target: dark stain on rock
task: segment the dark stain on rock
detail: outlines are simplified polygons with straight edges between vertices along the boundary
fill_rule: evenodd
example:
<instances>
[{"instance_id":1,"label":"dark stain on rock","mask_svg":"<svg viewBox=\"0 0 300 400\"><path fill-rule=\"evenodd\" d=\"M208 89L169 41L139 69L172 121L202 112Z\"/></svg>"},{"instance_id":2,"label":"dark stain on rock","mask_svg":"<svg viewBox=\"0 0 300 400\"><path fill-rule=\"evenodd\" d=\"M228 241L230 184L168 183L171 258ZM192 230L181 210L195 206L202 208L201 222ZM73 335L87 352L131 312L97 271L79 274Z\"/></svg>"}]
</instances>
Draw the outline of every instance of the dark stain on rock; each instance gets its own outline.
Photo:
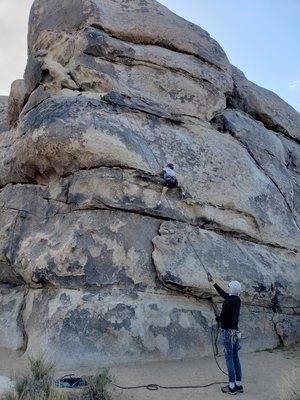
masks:
<instances>
[{"instance_id":1,"label":"dark stain on rock","mask_svg":"<svg viewBox=\"0 0 300 400\"><path fill-rule=\"evenodd\" d=\"M63 320L59 335L59 344L65 351L72 349L76 354L76 351L80 352L82 348L87 348L92 351L92 350L96 351L97 349L95 343L99 337L107 331L109 323L100 317L92 315L90 311L86 309L76 309L69 312Z\"/></svg>"},{"instance_id":2,"label":"dark stain on rock","mask_svg":"<svg viewBox=\"0 0 300 400\"><path fill-rule=\"evenodd\" d=\"M130 331L131 327L131 321L132 319L136 319L135 310L133 306L131 306L119 303L116 307L112 309L105 313L105 320L106 318L109 322L110 319L116 320L117 319L122 321L120 322L116 322L110 323L114 330L119 331L123 328L128 331Z\"/></svg>"},{"instance_id":3,"label":"dark stain on rock","mask_svg":"<svg viewBox=\"0 0 300 400\"><path fill-rule=\"evenodd\" d=\"M26 89L26 91L28 95L33 92L33 90L37 88L37 86L41 83L43 74L41 68L42 62L37 59L36 56L39 52L35 52L31 54L30 54L27 60L27 63L26 68L24 73L24 77Z\"/></svg>"},{"instance_id":4,"label":"dark stain on rock","mask_svg":"<svg viewBox=\"0 0 300 400\"><path fill-rule=\"evenodd\" d=\"M116 307L108 311L103 315L96 313L92 313L86 309L76 309L68 312L63 322L58 339L60 347L65 351L72 348L72 351L80 353L84 349L88 351L99 351L97 343L105 336L111 336L114 332L118 332L123 329L130 331L131 327L131 319L135 318L135 311L133 307L122 304L118 304ZM121 322L115 322L115 320L119 320ZM100 351L105 351L102 347ZM111 318L113 322L110 321Z\"/></svg>"},{"instance_id":5,"label":"dark stain on rock","mask_svg":"<svg viewBox=\"0 0 300 400\"><path fill-rule=\"evenodd\" d=\"M84 195L79 193L74 193L70 192L69 195L69 203L74 205L78 205L84 202L87 198L88 197Z\"/></svg>"},{"instance_id":6,"label":"dark stain on rock","mask_svg":"<svg viewBox=\"0 0 300 400\"><path fill-rule=\"evenodd\" d=\"M99 284L101 285L118 283L118 269L112 262L113 250L108 249L106 245L102 245L100 255L97 257L92 257L89 253L87 262L85 266L85 279L87 284Z\"/></svg>"},{"instance_id":7,"label":"dark stain on rock","mask_svg":"<svg viewBox=\"0 0 300 400\"><path fill-rule=\"evenodd\" d=\"M109 285L116 284L128 286L132 286L134 283L133 279L126 274L126 268L121 266L117 266L112 262L113 256L113 249L109 249L104 243L101 247L100 255L96 257L92 257L90 253L87 254L88 258L87 262L85 266L85 277L86 283L91 285L95 284L100 285Z\"/></svg>"},{"instance_id":8,"label":"dark stain on rock","mask_svg":"<svg viewBox=\"0 0 300 400\"><path fill-rule=\"evenodd\" d=\"M70 298L70 296L65 293L62 293L60 296L60 301L63 306L67 306L71 305Z\"/></svg>"},{"instance_id":9,"label":"dark stain on rock","mask_svg":"<svg viewBox=\"0 0 300 400\"><path fill-rule=\"evenodd\" d=\"M267 286L261 283L259 283L255 286L253 285L252 287L254 291L258 293L267 292L268 290L268 288L266 287Z\"/></svg>"},{"instance_id":10,"label":"dark stain on rock","mask_svg":"<svg viewBox=\"0 0 300 400\"><path fill-rule=\"evenodd\" d=\"M164 274L163 279L164 281L169 283L173 283L179 285L184 286L183 283L183 282L179 277L174 275L169 271L168 271Z\"/></svg>"},{"instance_id":11,"label":"dark stain on rock","mask_svg":"<svg viewBox=\"0 0 300 400\"><path fill-rule=\"evenodd\" d=\"M88 46L84 53L79 56L77 60L81 67L83 67L94 70L96 73L99 72L105 74L113 79L118 79L118 75L116 70L113 64L109 62L109 58L112 59L112 57L108 55L102 47L100 51L100 47L95 45L93 46ZM76 68L72 73L76 79ZM98 61L96 61L95 57L98 57ZM107 61L102 58L107 58Z\"/></svg>"},{"instance_id":12,"label":"dark stain on rock","mask_svg":"<svg viewBox=\"0 0 300 400\"><path fill-rule=\"evenodd\" d=\"M275 313L281 310L279 300L279 295L280 293L278 289L276 289L275 293L272 299L271 298L271 303L273 312L275 312Z\"/></svg>"},{"instance_id":13,"label":"dark stain on rock","mask_svg":"<svg viewBox=\"0 0 300 400\"><path fill-rule=\"evenodd\" d=\"M133 65L135 61L133 58L135 54L134 49L130 45L112 38L98 28L88 27L85 32L85 36L88 44L83 52L84 54L93 56L103 58L109 61L119 61L126 65Z\"/></svg>"},{"instance_id":14,"label":"dark stain on rock","mask_svg":"<svg viewBox=\"0 0 300 400\"><path fill-rule=\"evenodd\" d=\"M167 327L155 326L151 325L149 328L154 335L155 336L162 335L168 339L169 345L169 351L172 356L178 355L180 347L186 350L191 349L191 346L199 347L199 343L203 342L203 328L208 331L209 331L207 322L200 312L196 311L181 310L173 309L171 315L171 322ZM195 319L196 322L199 327L199 329L195 327L182 327L179 322L179 318L181 313L191 313Z\"/></svg>"},{"instance_id":15,"label":"dark stain on rock","mask_svg":"<svg viewBox=\"0 0 300 400\"><path fill-rule=\"evenodd\" d=\"M149 286L145 283L141 282L139 283L138 283L133 287L138 291L146 291L146 290L148 287Z\"/></svg>"},{"instance_id":16,"label":"dark stain on rock","mask_svg":"<svg viewBox=\"0 0 300 400\"><path fill-rule=\"evenodd\" d=\"M7 303L5 305L4 303L0 303L0 314L2 313L11 312L13 309L16 303L16 300L12 300Z\"/></svg>"}]
</instances>

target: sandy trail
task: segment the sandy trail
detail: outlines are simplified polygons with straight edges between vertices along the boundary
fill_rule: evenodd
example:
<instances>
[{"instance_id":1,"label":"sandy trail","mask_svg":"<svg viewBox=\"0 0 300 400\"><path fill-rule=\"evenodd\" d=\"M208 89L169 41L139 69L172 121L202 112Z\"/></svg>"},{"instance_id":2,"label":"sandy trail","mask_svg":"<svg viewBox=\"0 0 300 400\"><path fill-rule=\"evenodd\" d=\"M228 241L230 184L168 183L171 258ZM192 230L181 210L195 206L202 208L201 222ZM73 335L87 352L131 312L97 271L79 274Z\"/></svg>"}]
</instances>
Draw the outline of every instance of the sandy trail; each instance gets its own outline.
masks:
<instances>
[{"instance_id":1,"label":"sandy trail","mask_svg":"<svg viewBox=\"0 0 300 400\"><path fill-rule=\"evenodd\" d=\"M244 400L300 400L300 346L285 350L281 349L241 355L241 360L243 365L245 393L241 395ZM110 367L111 374L115 382L122 386L127 386L154 383L169 386L205 384L214 381L224 381L225 376L218 370L213 358L203 358L182 361L162 362L153 362L145 364L138 363L115 366ZM230 397L220 393L220 384L212 387L203 389L189 389L149 391L144 389L128 390L112 389L112 399L127 400L197 400L219 400ZM15 352L0 350L0 375L10 376L24 372L26 360ZM60 370L56 372L58 376L68 372L82 375L96 372L84 366L79 369L73 371ZM220 356L220 362L224 367L224 359Z\"/></svg>"}]
</instances>

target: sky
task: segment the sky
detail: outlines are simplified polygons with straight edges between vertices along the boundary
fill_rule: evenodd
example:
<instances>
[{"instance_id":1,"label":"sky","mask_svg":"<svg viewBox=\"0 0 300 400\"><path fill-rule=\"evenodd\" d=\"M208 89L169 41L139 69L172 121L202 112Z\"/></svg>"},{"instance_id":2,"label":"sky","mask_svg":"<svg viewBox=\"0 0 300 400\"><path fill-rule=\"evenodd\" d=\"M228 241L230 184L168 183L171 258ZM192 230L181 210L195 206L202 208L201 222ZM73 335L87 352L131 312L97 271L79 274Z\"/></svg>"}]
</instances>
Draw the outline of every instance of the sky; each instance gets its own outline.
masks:
<instances>
[{"instance_id":1,"label":"sky","mask_svg":"<svg viewBox=\"0 0 300 400\"><path fill-rule=\"evenodd\" d=\"M226 53L231 63L243 71L248 79L275 92L300 112L300 0L160 0L160 2L182 17L193 22L209 32L212 37L217 40ZM32 0L0 0L0 95L9 95L11 81L22 77L26 62L26 41L28 16Z\"/></svg>"}]
</instances>

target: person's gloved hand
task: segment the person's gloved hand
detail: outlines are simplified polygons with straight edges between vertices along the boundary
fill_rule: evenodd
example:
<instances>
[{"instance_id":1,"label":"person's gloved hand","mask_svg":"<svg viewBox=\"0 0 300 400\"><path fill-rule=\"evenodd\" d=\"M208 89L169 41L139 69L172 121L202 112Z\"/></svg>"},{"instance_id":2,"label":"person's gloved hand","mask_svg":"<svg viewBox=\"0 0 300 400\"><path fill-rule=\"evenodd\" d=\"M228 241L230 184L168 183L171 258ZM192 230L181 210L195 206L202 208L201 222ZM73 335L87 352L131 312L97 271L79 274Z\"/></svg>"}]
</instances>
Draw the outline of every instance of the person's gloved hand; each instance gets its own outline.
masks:
<instances>
[{"instance_id":1,"label":"person's gloved hand","mask_svg":"<svg viewBox=\"0 0 300 400\"><path fill-rule=\"evenodd\" d=\"M213 279L212 275L208 272L207 274L207 278L210 283L213 283L214 282Z\"/></svg>"},{"instance_id":2,"label":"person's gloved hand","mask_svg":"<svg viewBox=\"0 0 300 400\"><path fill-rule=\"evenodd\" d=\"M217 322L220 322L220 316L216 316L215 318Z\"/></svg>"}]
</instances>

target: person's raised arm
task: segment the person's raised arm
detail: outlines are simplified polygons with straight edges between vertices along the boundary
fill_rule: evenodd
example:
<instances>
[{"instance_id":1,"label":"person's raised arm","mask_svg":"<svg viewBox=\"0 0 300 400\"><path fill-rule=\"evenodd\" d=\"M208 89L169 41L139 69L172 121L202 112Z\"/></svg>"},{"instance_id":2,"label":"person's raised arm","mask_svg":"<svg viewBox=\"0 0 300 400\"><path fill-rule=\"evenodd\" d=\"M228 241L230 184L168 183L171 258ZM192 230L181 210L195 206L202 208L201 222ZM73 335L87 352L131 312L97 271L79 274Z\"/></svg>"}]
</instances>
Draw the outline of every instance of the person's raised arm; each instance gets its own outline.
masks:
<instances>
[{"instance_id":1,"label":"person's raised arm","mask_svg":"<svg viewBox=\"0 0 300 400\"><path fill-rule=\"evenodd\" d=\"M216 283L214 281L211 274L209 273L208 272L207 277L209 282L212 283L217 292L222 298L226 299L226 298L230 295L226 292Z\"/></svg>"}]
</instances>

